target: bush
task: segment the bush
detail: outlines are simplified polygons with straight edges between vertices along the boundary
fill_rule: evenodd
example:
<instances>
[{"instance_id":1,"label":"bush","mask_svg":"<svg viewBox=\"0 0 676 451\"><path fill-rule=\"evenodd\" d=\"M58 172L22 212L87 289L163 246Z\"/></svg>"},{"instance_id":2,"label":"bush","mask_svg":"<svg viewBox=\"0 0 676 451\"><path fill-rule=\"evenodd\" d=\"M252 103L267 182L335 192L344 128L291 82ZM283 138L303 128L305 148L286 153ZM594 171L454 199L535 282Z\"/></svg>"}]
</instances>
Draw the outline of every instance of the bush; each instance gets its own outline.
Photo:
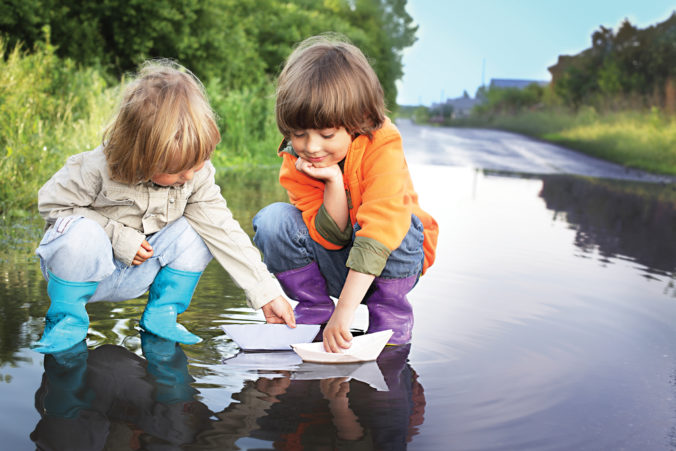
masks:
<instances>
[{"instance_id":1,"label":"bush","mask_svg":"<svg viewBox=\"0 0 676 451\"><path fill-rule=\"evenodd\" d=\"M57 58L54 48L49 42L38 44L32 53L26 55L18 45L8 51L4 40L0 39L0 52L8 54L6 59L0 59L0 131L0 151L4 154L0 162L0 215L23 216L26 209L34 209L37 202L37 190L65 161L66 156L96 147L101 138L102 128L111 117L118 90L109 88L101 72L94 68L78 68L72 60Z\"/></svg>"}]
</instances>

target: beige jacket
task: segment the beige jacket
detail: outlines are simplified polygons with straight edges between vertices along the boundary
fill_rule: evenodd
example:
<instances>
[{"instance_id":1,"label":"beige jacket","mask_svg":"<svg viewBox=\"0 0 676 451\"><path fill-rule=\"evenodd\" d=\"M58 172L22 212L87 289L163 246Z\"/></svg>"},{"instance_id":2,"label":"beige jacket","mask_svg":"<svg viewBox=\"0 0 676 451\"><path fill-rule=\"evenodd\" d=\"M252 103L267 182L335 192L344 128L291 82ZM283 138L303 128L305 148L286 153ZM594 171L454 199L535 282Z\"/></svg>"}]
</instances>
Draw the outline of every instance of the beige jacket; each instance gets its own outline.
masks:
<instances>
[{"instance_id":1,"label":"beige jacket","mask_svg":"<svg viewBox=\"0 0 676 451\"><path fill-rule=\"evenodd\" d=\"M230 275L236 284L244 290L250 307L258 309L281 294L281 289L262 261L260 254L229 210L214 177L215 169L209 160L193 179L181 186L161 187L150 182L130 185L117 182L110 179L104 153L101 148L71 156L64 167L55 174L38 192L38 209L49 228L59 216L80 215L96 221L102 226L110 238L115 258L125 264L130 265L143 240L183 215L205 242L214 257Z\"/></svg>"}]
</instances>

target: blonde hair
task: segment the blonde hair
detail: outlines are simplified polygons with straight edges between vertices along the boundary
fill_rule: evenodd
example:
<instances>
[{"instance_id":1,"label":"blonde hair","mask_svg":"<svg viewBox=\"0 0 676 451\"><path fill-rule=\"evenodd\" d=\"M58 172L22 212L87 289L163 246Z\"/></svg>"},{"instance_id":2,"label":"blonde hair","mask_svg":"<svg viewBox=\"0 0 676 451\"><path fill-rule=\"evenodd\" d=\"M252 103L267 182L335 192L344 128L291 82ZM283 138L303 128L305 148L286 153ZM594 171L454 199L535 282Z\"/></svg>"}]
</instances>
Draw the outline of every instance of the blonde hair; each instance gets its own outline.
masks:
<instances>
[{"instance_id":1,"label":"blonde hair","mask_svg":"<svg viewBox=\"0 0 676 451\"><path fill-rule=\"evenodd\" d=\"M332 34L312 37L302 41L290 55L278 79L276 97L276 120L280 131L288 140L293 130L334 128L342 126L352 135L364 134L372 138L372 131L381 127L385 119L385 108L383 90L377 76L364 55L358 48L339 35Z\"/></svg>"},{"instance_id":2,"label":"blonde hair","mask_svg":"<svg viewBox=\"0 0 676 451\"><path fill-rule=\"evenodd\" d=\"M209 159L220 138L214 112L209 105L203 85L192 73L177 63L167 60L150 60L143 64L138 74L125 88L122 100L115 117L103 134L103 145L112 180L132 184L150 180L152 176L162 173L174 174L191 168Z\"/></svg>"}]
</instances>

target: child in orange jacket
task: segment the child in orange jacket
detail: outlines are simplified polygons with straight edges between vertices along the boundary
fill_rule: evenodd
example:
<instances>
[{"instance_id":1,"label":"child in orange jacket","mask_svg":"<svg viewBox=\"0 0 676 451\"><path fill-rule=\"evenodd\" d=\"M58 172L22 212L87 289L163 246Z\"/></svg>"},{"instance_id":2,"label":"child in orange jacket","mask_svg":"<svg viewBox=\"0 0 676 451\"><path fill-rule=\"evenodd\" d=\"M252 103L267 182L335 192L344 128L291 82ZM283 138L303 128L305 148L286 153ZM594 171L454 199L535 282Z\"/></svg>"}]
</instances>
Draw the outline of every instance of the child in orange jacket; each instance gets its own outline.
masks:
<instances>
[{"instance_id":1,"label":"child in orange jacket","mask_svg":"<svg viewBox=\"0 0 676 451\"><path fill-rule=\"evenodd\" d=\"M276 113L278 127L284 137L278 152L283 159L279 181L286 188L292 205L278 202L262 209L254 219L254 242L263 251L265 263L276 276L288 296L299 302L295 309L296 321L300 323L326 324L323 331L324 347L330 353L349 347L352 337L349 328L358 305L364 300L369 310L369 333L387 329L395 331L389 344L402 344L410 341L413 322L412 308L406 296L434 260L438 228L434 219L419 206L405 159L399 132L386 116L382 86L361 50L346 42L319 35L302 42L290 56L278 79ZM335 308L330 296L339 298Z\"/></svg>"}]
</instances>

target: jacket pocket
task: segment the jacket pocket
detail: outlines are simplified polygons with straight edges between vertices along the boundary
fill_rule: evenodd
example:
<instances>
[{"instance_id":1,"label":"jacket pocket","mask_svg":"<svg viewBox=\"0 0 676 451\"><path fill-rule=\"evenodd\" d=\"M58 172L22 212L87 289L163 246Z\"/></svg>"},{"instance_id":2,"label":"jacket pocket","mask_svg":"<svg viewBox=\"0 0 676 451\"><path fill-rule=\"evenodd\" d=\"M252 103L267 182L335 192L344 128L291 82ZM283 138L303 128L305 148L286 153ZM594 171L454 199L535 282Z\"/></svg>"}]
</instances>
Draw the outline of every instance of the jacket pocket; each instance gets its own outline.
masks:
<instances>
[{"instance_id":1,"label":"jacket pocket","mask_svg":"<svg viewBox=\"0 0 676 451\"><path fill-rule=\"evenodd\" d=\"M116 207L123 206L131 206L135 204L134 200L126 196L120 194L123 193L105 193L102 190L92 204L92 208Z\"/></svg>"}]
</instances>

